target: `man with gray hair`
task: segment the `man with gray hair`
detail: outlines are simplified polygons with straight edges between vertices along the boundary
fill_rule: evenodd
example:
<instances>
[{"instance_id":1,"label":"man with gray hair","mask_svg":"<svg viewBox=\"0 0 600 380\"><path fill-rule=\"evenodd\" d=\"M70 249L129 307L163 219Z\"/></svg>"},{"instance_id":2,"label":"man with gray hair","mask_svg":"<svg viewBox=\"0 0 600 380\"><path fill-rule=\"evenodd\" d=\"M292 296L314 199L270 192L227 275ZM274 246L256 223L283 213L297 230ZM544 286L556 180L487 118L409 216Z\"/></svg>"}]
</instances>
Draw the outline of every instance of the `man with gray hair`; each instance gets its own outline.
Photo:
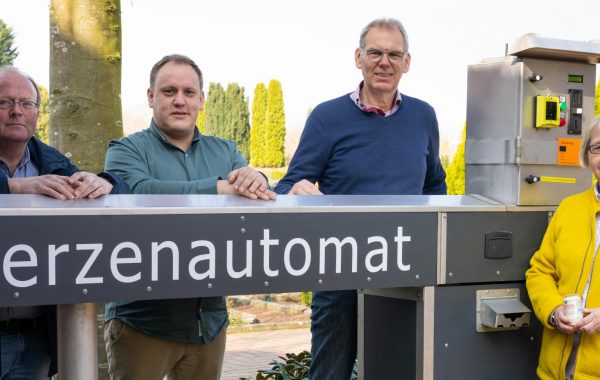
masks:
<instances>
[{"instance_id":1,"label":"man with gray hair","mask_svg":"<svg viewBox=\"0 0 600 380\"><path fill-rule=\"evenodd\" d=\"M40 96L37 86L31 78L14 67L1 67L0 72L0 194L37 194L63 200L83 198L95 198L110 193L130 192L128 186L115 175L107 173L94 174L81 171L66 157L55 149L45 144L33 136L39 116ZM0 379L45 379L57 372L56 349L56 309L54 305L42 306L0 307Z\"/></svg>"},{"instance_id":2,"label":"man with gray hair","mask_svg":"<svg viewBox=\"0 0 600 380\"><path fill-rule=\"evenodd\" d=\"M395 19L377 19L368 24L361 33L358 47L355 52L355 64L362 72L363 80L354 92L318 105L308 118L297 150L291 162L287 173L274 190L280 194L313 195L326 194L397 195L422 194L446 194L445 174L439 159L439 135L437 119L433 108L427 103L400 93L398 87L400 79L410 68L411 56L408 50L408 38L403 25ZM357 290L314 291L311 320L312 344L312 363L308 377L313 380L348 380L351 375L357 349Z\"/></svg>"}]
</instances>

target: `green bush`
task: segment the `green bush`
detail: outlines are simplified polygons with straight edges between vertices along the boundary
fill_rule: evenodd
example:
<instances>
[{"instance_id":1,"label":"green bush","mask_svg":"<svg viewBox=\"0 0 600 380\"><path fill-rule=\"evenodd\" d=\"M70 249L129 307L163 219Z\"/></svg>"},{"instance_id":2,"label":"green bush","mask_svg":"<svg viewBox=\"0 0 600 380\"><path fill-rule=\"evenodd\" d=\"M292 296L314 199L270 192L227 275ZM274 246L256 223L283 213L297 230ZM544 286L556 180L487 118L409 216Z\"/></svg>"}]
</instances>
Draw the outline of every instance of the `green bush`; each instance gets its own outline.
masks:
<instances>
[{"instance_id":1,"label":"green bush","mask_svg":"<svg viewBox=\"0 0 600 380\"><path fill-rule=\"evenodd\" d=\"M462 133L462 139L456 150L455 154L450 163L446 169L446 178L447 190L448 195L465 195L465 152L466 130L466 123Z\"/></svg>"},{"instance_id":2,"label":"green bush","mask_svg":"<svg viewBox=\"0 0 600 380\"><path fill-rule=\"evenodd\" d=\"M307 306L311 306L312 302L312 292L308 291L304 291L306 292L301 292L300 297L300 303L303 305Z\"/></svg>"},{"instance_id":3,"label":"green bush","mask_svg":"<svg viewBox=\"0 0 600 380\"><path fill-rule=\"evenodd\" d=\"M269 176L272 181L278 181L282 179L285 175L286 174L286 170L278 169L274 169L272 170L271 171L270 176Z\"/></svg>"},{"instance_id":4,"label":"green bush","mask_svg":"<svg viewBox=\"0 0 600 380\"><path fill-rule=\"evenodd\" d=\"M303 380L307 378L312 361L310 352L306 351L302 351L300 354L286 353L284 358L283 356L278 357L284 361L275 360L271 362L272 368L259 370L255 378L257 380ZM356 361L352 373L350 380L357 380L357 374L358 370ZM240 378L240 380L251 380L251 378Z\"/></svg>"},{"instance_id":5,"label":"green bush","mask_svg":"<svg viewBox=\"0 0 600 380\"><path fill-rule=\"evenodd\" d=\"M280 362L276 360L268 364L274 366L270 369L263 369L258 371L256 378L256 380L266 380L270 379L275 380L299 380L307 378L309 369L311 364L311 357L310 353L306 351L302 351L300 354L286 353L284 358L283 356L278 357L284 361Z\"/></svg>"}]
</instances>

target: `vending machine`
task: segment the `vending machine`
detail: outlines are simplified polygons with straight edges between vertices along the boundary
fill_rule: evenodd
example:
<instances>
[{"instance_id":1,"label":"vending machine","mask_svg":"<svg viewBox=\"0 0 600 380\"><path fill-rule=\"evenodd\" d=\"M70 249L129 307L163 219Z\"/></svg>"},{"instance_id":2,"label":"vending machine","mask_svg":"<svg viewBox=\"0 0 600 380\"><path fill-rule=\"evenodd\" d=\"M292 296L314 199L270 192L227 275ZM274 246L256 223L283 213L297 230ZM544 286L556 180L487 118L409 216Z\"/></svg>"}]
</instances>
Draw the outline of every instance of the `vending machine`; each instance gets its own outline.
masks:
<instances>
[{"instance_id":1,"label":"vending machine","mask_svg":"<svg viewBox=\"0 0 600 380\"><path fill-rule=\"evenodd\" d=\"M538 37L532 33L518 39L510 48L507 55L499 58L485 59L480 63L469 66L467 90L467 136L465 150L466 176L466 194L481 194L504 203L514 205L556 205L566 196L583 191L590 186L592 177L589 171L580 168L579 153L583 134L593 119L596 81L596 64L600 59L600 43L580 42Z\"/></svg>"}]
</instances>

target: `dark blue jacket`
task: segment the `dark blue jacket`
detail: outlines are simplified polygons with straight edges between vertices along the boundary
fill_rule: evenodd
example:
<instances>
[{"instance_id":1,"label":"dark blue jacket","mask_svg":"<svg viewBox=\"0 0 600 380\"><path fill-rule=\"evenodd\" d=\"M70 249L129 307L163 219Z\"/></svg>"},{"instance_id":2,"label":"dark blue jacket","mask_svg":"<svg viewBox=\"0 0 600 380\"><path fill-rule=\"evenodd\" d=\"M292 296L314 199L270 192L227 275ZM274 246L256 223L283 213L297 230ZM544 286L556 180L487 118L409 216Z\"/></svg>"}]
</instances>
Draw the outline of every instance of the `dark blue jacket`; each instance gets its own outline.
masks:
<instances>
[{"instance_id":1,"label":"dark blue jacket","mask_svg":"<svg viewBox=\"0 0 600 380\"><path fill-rule=\"evenodd\" d=\"M71 163L70 160L57 150L43 143L33 136L27 144L29 149L31 161L38 169L40 175L52 174L64 176L69 176L81 170ZM109 181L113 186L111 194L123 194L130 193L130 189L127 183L111 172L97 174L101 177ZM0 194L10 194L8 183L8 177L4 174L0 172Z\"/></svg>"},{"instance_id":2,"label":"dark blue jacket","mask_svg":"<svg viewBox=\"0 0 600 380\"><path fill-rule=\"evenodd\" d=\"M71 161L56 149L45 144L33 136L27 144L30 154L30 158L33 163L38 169L40 175L55 174L53 175L69 176L81 170L70 162ZM56 309L56 305L48 305L46 309L49 345L51 360L48 376L51 376L57 373L57 332ZM118 176L109 172L97 174L101 177L109 181L113 186L111 194L121 194L130 193L130 187ZM8 177L0 171L0 194L10 194L8 183Z\"/></svg>"}]
</instances>

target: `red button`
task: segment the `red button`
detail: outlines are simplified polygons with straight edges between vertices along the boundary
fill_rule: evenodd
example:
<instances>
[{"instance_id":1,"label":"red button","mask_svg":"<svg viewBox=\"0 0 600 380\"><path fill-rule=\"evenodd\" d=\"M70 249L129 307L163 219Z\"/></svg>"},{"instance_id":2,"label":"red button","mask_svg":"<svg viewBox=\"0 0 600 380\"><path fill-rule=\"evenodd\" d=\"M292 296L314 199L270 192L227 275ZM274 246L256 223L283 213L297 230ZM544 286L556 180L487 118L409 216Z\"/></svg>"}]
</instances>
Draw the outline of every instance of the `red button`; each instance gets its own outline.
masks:
<instances>
[{"instance_id":1,"label":"red button","mask_svg":"<svg viewBox=\"0 0 600 380\"><path fill-rule=\"evenodd\" d=\"M561 118L560 121L560 126L562 127L566 125L566 120L565 118Z\"/></svg>"}]
</instances>

